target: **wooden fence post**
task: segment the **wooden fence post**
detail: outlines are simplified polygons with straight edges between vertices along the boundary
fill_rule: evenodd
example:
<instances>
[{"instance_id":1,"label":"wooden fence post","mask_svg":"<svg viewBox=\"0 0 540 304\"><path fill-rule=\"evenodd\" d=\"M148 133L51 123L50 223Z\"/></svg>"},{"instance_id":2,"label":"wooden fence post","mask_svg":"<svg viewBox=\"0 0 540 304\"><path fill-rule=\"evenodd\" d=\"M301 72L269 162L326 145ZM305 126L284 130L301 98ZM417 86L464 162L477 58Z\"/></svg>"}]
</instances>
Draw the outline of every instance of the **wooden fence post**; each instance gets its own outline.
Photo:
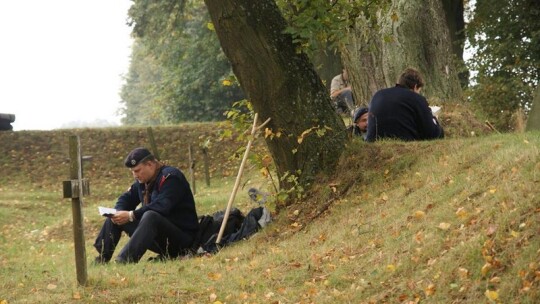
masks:
<instances>
[{"instance_id":1,"label":"wooden fence post","mask_svg":"<svg viewBox=\"0 0 540 304\"><path fill-rule=\"evenodd\" d=\"M194 170L195 166L195 161L192 154L192 146L193 145L189 144L188 149L189 162L190 182L190 183L194 196L196 193L195 174Z\"/></svg>"},{"instance_id":2,"label":"wooden fence post","mask_svg":"<svg viewBox=\"0 0 540 304\"><path fill-rule=\"evenodd\" d=\"M206 184L209 188L210 184L210 180L209 165L208 153L208 149L207 147L203 147L202 149L203 155L204 166L205 174L205 178Z\"/></svg>"},{"instance_id":3,"label":"wooden fence post","mask_svg":"<svg viewBox=\"0 0 540 304\"><path fill-rule=\"evenodd\" d=\"M71 198L72 206L73 226L77 280L80 285L86 285L87 281L87 270L85 244L83 219L82 208L82 197L89 194L89 185L87 181L82 178L82 160L80 144L80 140L78 136L70 136L69 141L70 171L70 180L66 181L63 181L63 194L64 198Z\"/></svg>"},{"instance_id":4,"label":"wooden fence post","mask_svg":"<svg viewBox=\"0 0 540 304\"><path fill-rule=\"evenodd\" d=\"M159 154L155 140L152 129L152 127L148 127L147 129L147 133L149 138L152 151L152 152L154 156L157 160L160 160Z\"/></svg>"}]
</instances>

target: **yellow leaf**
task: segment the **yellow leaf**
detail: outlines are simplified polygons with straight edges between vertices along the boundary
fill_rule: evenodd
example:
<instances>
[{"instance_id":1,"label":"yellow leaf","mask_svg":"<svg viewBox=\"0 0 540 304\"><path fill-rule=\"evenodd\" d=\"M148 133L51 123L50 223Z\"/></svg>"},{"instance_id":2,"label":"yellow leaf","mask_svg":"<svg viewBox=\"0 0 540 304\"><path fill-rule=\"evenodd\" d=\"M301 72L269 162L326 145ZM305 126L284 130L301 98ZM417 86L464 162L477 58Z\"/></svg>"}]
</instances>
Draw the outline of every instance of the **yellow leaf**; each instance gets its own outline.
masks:
<instances>
[{"instance_id":1,"label":"yellow leaf","mask_svg":"<svg viewBox=\"0 0 540 304\"><path fill-rule=\"evenodd\" d=\"M441 222L438 227L439 229L444 230L448 230L450 228L451 224L449 223Z\"/></svg>"},{"instance_id":2,"label":"yellow leaf","mask_svg":"<svg viewBox=\"0 0 540 304\"><path fill-rule=\"evenodd\" d=\"M529 144L529 141L528 140L524 140L524 143Z\"/></svg>"},{"instance_id":3,"label":"yellow leaf","mask_svg":"<svg viewBox=\"0 0 540 304\"><path fill-rule=\"evenodd\" d=\"M213 31L215 30L214 25L212 22L208 22L207 24L207 28L212 31Z\"/></svg>"},{"instance_id":4,"label":"yellow leaf","mask_svg":"<svg viewBox=\"0 0 540 304\"><path fill-rule=\"evenodd\" d=\"M222 275L219 273L208 273L208 277L212 280L215 281L220 280Z\"/></svg>"},{"instance_id":5,"label":"yellow leaf","mask_svg":"<svg viewBox=\"0 0 540 304\"><path fill-rule=\"evenodd\" d=\"M425 212L421 211L417 211L414 213L414 217L418 219L421 219L425 217Z\"/></svg>"},{"instance_id":6,"label":"yellow leaf","mask_svg":"<svg viewBox=\"0 0 540 304\"><path fill-rule=\"evenodd\" d=\"M492 194L493 194L498 190L496 188L492 188L488 191Z\"/></svg>"},{"instance_id":7,"label":"yellow leaf","mask_svg":"<svg viewBox=\"0 0 540 304\"><path fill-rule=\"evenodd\" d=\"M464 209L466 208L461 207L459 208L458 209L455 214L461 219L464 219L468 214L466 210Z\"/></svg>"},{"instance_id":8,"label":"yellow leaf","mask_svg":"<svg viewBox=\"0 0 540 304\"><path fill-rule=\"evenodd\" d=\"M53 284L48 284L47 287L47 289L52 290L56 289L57 287L57 285Z\"/></svg>"},{"instance_id":9,"label":"yellow leaf","mask_svg":"<svg viewBox=\"0 0 540 304\"><path fill-rule=\"evenodd\" d=\"M394 272L396 270L396 266L392 264L390 264L386 266L386 270L390 272Z\"/></svg>"},{"instance_id":10,"label":"yellow leaf","mask_svg":"<svg viewBox=\"0 0 540 304\"><path fill-rule=\"evenodd\" d=\"M233 83L229 80L226 79L222 81L222 85L225 86L231 86L232 84Z\"/></svg>"},{"instance_id":11,"label":"yellow leaf","mask_svg":"<svg viewBox=\"0 0 540 304\"><path fill-rule=\"evenodd\" d=\"M515 238L519 237L519 232L517 232L513 230L511 230L511 236Z\"/></svg>"},{"instance_id":12,"label":"yellow leaf","mask_svg":"<svg viewBox=\"0 0 540 304\"><path fill-rule=\"evenodd\" d=\"M481 269L481 272L482 276L486 276L489 271L491 270L492 266L490 263L486 263Z\"/></svg>"},{"instance_id":13,"label":"yellow leaf","mask_svg":"<svg viewBox=\"0 0 540 304\"><path fill-rule=\"evenodd\" d=\"M300 211L297 209L292 213L296 216L298 216Z\"/></svg>"},{"instance_id":14,"label":"yellow leaf","mask_svg":"<svg viewBox=\"0 0 540 304\"><path fill-rule=\"evenodd\" d=\"M487 290L485 291L485 295L489 300L496 301L498 299L498 295L499 296L497 291Z\"/></svg>"},{"instance_id":15,"label":"yellow leaf","mask_svg":"<svg viewBox=\"0 0 540 304\"><path fill-rule=\"evenodd\" d=\"M266 138L272 135L273 133L271 129L267 128L265 128L265 136L264 134L265 138Z\"/></svg>"}]
</instances>

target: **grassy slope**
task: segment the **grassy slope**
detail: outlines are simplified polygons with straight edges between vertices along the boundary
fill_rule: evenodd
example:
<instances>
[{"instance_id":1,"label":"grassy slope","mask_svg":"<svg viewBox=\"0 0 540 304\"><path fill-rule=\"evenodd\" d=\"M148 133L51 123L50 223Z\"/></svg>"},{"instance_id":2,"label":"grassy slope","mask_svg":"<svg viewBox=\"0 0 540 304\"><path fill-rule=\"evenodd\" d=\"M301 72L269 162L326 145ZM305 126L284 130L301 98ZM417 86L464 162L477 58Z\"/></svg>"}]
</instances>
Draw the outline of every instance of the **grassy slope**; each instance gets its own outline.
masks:
<instances>
[{"instance_id":1,"label":"grassy slope","mask_svg":"<svg viewBox=\"0 0 540 304\"><path fill-rule=\"evenodd\" d=\"M12 303L150 303L341 303L488 303L497 296L500 303L538 303L540 278L539 202L540 164L540 133L510 134L414 143L387 142L372 144L353 141L345 153L335 176L319 181L301 204L283 210L272 225L248 240L227 248L214 256L155 264L144 261L136 265L88 266L88 287L77 287L74 264L69 201L61 198L60 184L67 174L67 136L74 131L0 133L0 219L0 299ZM103 130L79 130L84 153L94 157L84 170L91 183L92 195L85 200L85 221L88 261L95 255L91 245L101 221L94 208L99 205L110 205L119 192L130 182L129 173L119 164L127 150L144 142L147 129L107 129ZM154 130L157 140L163 147L164 159L186 171L185 152L176 154L169 151L184 150L187 142L197 144L212 136L215 150L230 156L236 147L232 141L218 143L214 126L206 125L160 128ZM212 167L213 185L207 188L199 178L197 199L202 214L220 208L226 204L239 162L215 153ZM244 211L250 207L241 193L237 201ZM256 168L250 166L247 175L256 174Z\"/></svg>"}]
</instances>

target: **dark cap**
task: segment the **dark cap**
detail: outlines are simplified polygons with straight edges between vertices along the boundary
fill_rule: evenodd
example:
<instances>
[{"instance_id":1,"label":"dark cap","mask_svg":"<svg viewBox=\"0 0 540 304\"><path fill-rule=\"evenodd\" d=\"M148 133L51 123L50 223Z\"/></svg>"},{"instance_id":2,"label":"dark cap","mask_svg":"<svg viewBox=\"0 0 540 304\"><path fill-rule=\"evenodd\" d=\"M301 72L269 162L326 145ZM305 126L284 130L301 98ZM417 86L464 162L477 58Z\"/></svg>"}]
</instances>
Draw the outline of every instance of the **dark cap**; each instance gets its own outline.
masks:
<instances>
[{"instance_id":1,"label":"dark cap","mask_svg":"<svg viewBox=\"0 0 540 304\"><path fill-rule=\"evenodd\" d=\"M353 122L356 123L360 118L360 117L366 113L368 113L368 108L364 107L360 108L358 108L354 113L353 118Z\"/></svg>"},{"instance_id":2,"label":"dark cap","mask_svg":"<svg viewBox=\"0 0 540 304\"><path fill-rule=\"evenodd\" d=\"M136 166L141 162L145 160L149 159L153 156L148 149L141 147L137 148L136 148L129 153L124 162L126 167L131 168L135 167Z\"/></svg>"}]
</instances>

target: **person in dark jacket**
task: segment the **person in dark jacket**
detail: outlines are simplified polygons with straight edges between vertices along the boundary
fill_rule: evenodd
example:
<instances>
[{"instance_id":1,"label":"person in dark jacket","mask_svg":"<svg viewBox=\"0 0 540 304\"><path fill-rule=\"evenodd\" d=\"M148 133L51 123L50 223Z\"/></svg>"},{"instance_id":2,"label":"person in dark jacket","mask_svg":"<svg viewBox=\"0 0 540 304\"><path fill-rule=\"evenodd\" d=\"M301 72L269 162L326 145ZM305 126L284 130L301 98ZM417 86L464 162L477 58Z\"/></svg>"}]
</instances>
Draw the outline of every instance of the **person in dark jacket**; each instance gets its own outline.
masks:
<instances>
[{"instance_id":1,"label":"person in dark jacket","mask_svg":"<svg viewBox=\"0 0 540 304\"><path fill-rule=\"evenodd\" d=\"M400 139L406 141L435 139L444 137L444 131L435 116L434 117L426 99L419 93L424 84L423 80L419 72L411 68L407 68L401 75L395 87L383 89L375 93L370 103L369 109L367 135L366 140L370 142L386 138Z\"/></svg>"},{"instance_id":2,"label":"person in dark jacket","mask_svg":"<svg viewBox=\"0 0 540 304\"><path fill-rule=\"evenodd\" d=\"M188 182L182 172L176 168L164 165L160 162L145 148L136 148L129 153L125 160L125 166L129 168L136 180L127 191L119 197L115 206L116 213L106 219L96 240L94 246L100 254L94 262L99 263L106 263L110 261L123 231L131 237L116 258L116 263L136 263L140 260L147 250L157 253L160 259L175 258L186 253L190 248L199 228L198 219L193 195Z\"/></svg>"}]
</instances>

